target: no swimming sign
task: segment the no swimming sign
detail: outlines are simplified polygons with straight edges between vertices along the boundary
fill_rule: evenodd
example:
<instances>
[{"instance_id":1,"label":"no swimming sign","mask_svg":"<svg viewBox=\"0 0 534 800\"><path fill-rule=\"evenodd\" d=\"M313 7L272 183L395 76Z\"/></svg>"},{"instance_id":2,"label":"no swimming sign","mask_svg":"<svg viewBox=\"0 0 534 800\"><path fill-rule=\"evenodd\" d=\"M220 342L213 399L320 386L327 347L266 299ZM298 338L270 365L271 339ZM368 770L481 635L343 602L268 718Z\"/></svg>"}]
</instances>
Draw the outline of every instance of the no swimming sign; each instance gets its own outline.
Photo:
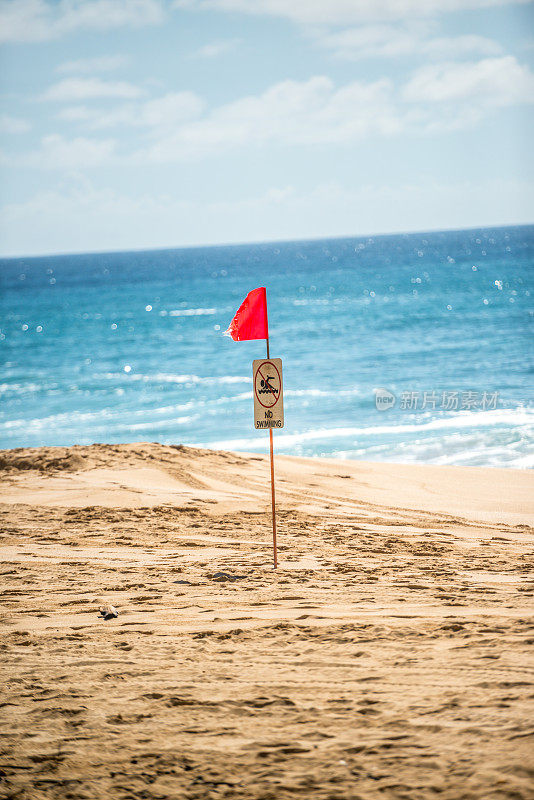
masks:
<instances>
[{"instance_id":1,"label":"no swimming sign","mask_svg":"<svg viewBox=\"0 0 534 800\"><path fill-rule=\"evenodd\" d=\"M280 358L258 359L253 361L254 422L256 429L282 428L284 424L283 395L282 368L282 362Z\"/></svg>"}]
</instances>

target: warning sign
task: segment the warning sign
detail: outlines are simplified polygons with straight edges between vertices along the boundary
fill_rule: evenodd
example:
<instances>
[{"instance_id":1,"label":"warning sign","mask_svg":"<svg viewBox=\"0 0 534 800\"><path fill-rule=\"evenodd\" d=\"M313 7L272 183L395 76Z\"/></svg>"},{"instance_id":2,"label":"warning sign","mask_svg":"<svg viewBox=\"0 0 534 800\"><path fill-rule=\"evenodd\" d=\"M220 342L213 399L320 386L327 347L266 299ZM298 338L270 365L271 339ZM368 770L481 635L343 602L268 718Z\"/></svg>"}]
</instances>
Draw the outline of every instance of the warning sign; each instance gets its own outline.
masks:
<instances>
[{"instance_id":1,"label":"warning sign","mask_svg":"<svg viewBox=\"0 0 534 800\"><path fill-rule=\"evenodd\" d=\"M254 422L256 429L282 428L284 424L283 397L282 370L282 362L280 358L258 359L253 361Z\"/></svg>"}]
</instances>

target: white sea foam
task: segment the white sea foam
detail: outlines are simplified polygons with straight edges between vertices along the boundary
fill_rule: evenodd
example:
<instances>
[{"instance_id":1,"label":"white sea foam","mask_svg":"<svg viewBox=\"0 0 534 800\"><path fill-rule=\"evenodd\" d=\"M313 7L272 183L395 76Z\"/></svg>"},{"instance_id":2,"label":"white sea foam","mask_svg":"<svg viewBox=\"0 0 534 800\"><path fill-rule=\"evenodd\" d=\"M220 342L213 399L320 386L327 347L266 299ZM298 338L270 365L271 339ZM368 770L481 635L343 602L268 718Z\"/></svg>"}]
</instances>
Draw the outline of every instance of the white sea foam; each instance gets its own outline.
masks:
<instances>
[{"instance_id":1,"label":"white sea foam","mask_svg":"<svg viewBox=\"0 0 534 800\"><path fill-rule=\"evenodd\" d=\"M190 416L174 417L174 416L166 420L157 419L142 423L125 423L114 428L114 432L127 431L159 430L167 425L178 426L182 426L198 420L198 415L192 415Z\"/></svg>"},{"instance_id":2,"label":"white sea foam","mask_svg":"<svg viewBox=\"0 0 534 800\"><path fill-rule=\"evenodd\" d=\"M31 419L17 418L0 422L0 430L21 430L28 428L34 431L72 426L73 428L95 424L105 423L106 427L101 430L114 433L120 430L137 429L161 426L175 422L182 424L193 421L199 418L199 414L177 417L176 415L185 412L200 411L204 414L216 415L220 413L220 407L230 403L249 401L252 399L252 390L231 396L218 397L212 400L192 399L184 403L154 407L132 409L127 412L127 419L134 419L152 418L150 422L130 423L124 422L125 414L124 409L112 407L105 407L95 411L83 412L75 410ZM121 424L114 425L115 420ZM164 415L168 419L160 419Z\"/></svg>"},{"instance_id":3,"label":"white sea foam","mask_svg":"<svg viewBox=\"0 0 534 800\"><path fill-rule=\"evenodd\" d=\"M191 308L189 309L176 309L168 311L168 315L174 317L195 316L212 315L216 313L216 308Z\"/></svg>"},{"instance_id":4,"label":"white sea foam","mask_svg":"<svg viewBox=\"0 0 534 800\"><path fill-rule=\"evenodd\" d=\"M534 468L534 409L519 407L512 409L453 413L447 416L426 415L422 418L401 422L398 417L389 424L361 426L325 427L292 433L278 432L276 436L277 451L300 455L325 455L330 457L420 463L471 465ZM44 431L53 431L67 438L82 431L84 442L114 437L122 438L133 432L150 432L161 441L176 441L177 437L184 442L217 449L256 451L265 449L265 437L256 435L247 437L199 441L194 432L197 425L206 423L206 417L230 412L231 404L250 402L253 392L247 391L229 396L189 400L184 403L132 409L125 415L123 409L111 405L94 411L74 411L30 419L17 418L0 423L0 429L9 437L19 431L41 438ZM226 376L232 383L247 380L240 376ZM188 379L192 376L173 376L171 378Z\"/></svg>"},{"instance_id":5,"label":"white sea foam","mask_svg":"<svg viewBox=\"0 0 534 800\"><path fill-rule=\"evenodd\" d=\"M384 435L390 435L394 436L399 434L447 429L494 426L501 425L517 426L534 424L534 410L522 408L479 412L458 412L453 416L432 419L427 422L419 422L359 427L347 427L314 429L293 434L278 434L277 439L280 446L292 445L307 441L324 440L339 438ZM240 448L250 446L254 439L244 438L211 443L212 447Z\"/></svg>"},{"instance_id":6,"label":"white sea foam","mask_svg":"<svg viewBox=\"0 0 534 800\"><path fill-rule=\"evenodd\" d=\"M419 440L387 448L381 457L385 460L418 463L431 463L441 465L485 466L496 467L530 468L534 467L533 438L522 437L519 441L514 441L516 430L510 429L501 433L497 440L493 439L491 429L479 430L469 434L448 434L429 440Z\"/></svg>"},{"instance_id":7,"label":"white sea foam","mask_svg":"<svg viewBox=\"0 0 534 800\"><path fill-rule=\"evenodd\" d=\"M295 390L291 389L284 389L284 397L322 397L357 396L362 394L361 390L354 388L351 389L341 390L304 389Z\"/></svg>"},{"instance_id":8,"label":"white sea foam","mask_svg":"<svg viewBox=\"0 0 534 800\"><path fill-rule=\"evenodd\" d=\"M383 460L417 463L431 463L441 465L452 465L528 468L534 464L533 451L533 436L520 429L509 427L496 431L491 428L480 428L472 431L452 432L445 432L441 435L382 445L380 453L372 452L376 448L369 448L366 455L357 457L377 458ZM518 435L519 430L523 435Z\"/></svg>"},{"instance_id":9,"label":"white sea foam","mask_svg":"<svg viewBox=\"0 0 534 800\"><path fill-rule=\"evenodd\" d=\"M9 394L7 393L19 394L29 392L37 392L42 390L57 389L59 384L55 383L43 384L39 383L29 382L27 383L4 383L0 384L0 394Z\"/></svg>"},{"instance_id":10,"label":"white sea foam","mask_svg":"<svg viewBox=\"0 0 534 800\"><path fill-rule=\"evenodd\" d=\"M443 464L456 464L528 468L534 466L534 409L518 408L473 412L459 412L451 416L406 423L385 425L312 429L298 433L276 433L277 451L303 455L313 455L324 450L323 454L331 457ZM254 451L265 449L264 437L255 436L206 442L199 445L219 449ZM340 448L335 447L334 442L340 439L349 440ZM406 438L405 434L414 434L418 437Z\"/></svg>"},{"instance_id":11,"label":"white sea foam","mask_svg":"<svg viewBox=\"0 0 534 800\"><path fill-rule=\"evenodd\" d=\"M203 384L210 385L229 384L252 383L252 378L248 376L237 376L233 375L215 376L201 376L194 374L183 374L161 373L146 374L142 373L131 373L126 376L123 372L108 372L94 375L95 379L100 379L123 381L137 381L149 383L152 382L186 384Z\"/></svg>"}]
</instances>

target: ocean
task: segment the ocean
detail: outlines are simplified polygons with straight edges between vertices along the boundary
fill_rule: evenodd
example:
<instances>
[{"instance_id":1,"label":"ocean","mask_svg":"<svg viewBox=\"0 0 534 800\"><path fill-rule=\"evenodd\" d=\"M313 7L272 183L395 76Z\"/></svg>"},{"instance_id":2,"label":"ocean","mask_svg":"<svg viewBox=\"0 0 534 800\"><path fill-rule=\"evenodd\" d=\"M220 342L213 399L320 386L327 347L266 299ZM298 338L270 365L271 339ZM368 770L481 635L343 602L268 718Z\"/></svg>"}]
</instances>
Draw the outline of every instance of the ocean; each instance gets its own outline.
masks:
<instances>
[{"instance_id":1,"label":"ocean","mask_svg":"<svg viewBox=\"0 0 534 800\"><path fill-rule=\"evenodd\" d=\"M533 303L534 226L165 250L0 259L0 444L2 448L147 441L266 453L268 434L253 427L251 362L265 355L265 341L234 342L222 334L248 291L258 286L267 286L271 355L283 360L285 427L274 434L276 452L302 456L522 468L534 466Z\"/></svg>"}]
</instances>

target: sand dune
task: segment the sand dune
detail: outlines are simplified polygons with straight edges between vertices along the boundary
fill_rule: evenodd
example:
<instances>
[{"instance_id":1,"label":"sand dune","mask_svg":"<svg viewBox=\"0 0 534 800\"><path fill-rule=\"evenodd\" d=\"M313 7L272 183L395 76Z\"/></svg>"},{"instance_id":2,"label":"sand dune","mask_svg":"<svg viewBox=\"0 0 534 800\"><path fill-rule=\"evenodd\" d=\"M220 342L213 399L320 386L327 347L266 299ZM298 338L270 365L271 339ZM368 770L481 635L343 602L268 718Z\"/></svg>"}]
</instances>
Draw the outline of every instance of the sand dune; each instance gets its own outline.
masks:
<instances>
[{"instance_id":1,"label":"sand dune","mask_svg":"<svg viewBox=\"0 0 534 800\"><path fill-rule=\"evenodd\" d=\"M277 457L280 569L272 571L268 463L265 457L147 444L0 451L0 505L2 596L2 700L0 710L0 797L112 799L121 798L288 798L416 800L439 797L444 800L534 797L534 592L533 557L534 481L531 472L471 468L408 466ZM111 603L120 616L105 622L98 609Z\"/></svg>"}]
</instances>

